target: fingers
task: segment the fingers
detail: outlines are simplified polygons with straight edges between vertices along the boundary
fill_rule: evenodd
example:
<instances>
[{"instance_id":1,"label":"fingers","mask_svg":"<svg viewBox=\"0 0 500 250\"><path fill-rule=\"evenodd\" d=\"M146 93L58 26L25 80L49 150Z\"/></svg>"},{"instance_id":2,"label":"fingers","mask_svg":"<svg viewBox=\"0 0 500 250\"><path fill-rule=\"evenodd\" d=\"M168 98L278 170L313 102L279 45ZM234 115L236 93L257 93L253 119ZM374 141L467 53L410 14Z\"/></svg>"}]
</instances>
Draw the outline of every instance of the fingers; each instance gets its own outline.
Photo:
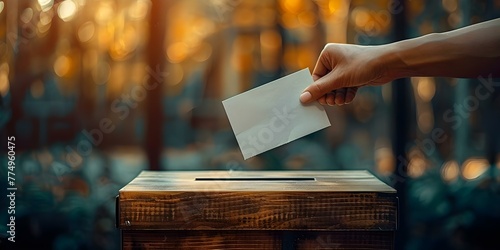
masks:
<instances>
[{"instance_id":1,"label":"fingers","mask_svg":"<svg viewBox=\"0 0 500 250\"><path fill-rule=\"evenodd\" d=\"M332 60L328 54L327 50L328 44L327 44L320 54L313 71L312 74L313 80L316 81L327 74L332 70L334 66L332 62Z\"/></svg>"},{"instance_id":2,"label":"fingers","mask_svg":"<svg viewBox=\"0 0 500 250\"><path fill-rule=\"evenodd\" d=\"M328 96L325 95L321 97L318 99L318 102L322 105L327 105L326 98Z\"/></svg>"},{"instance_id":3,"label":"fingers","mask_svg":"<svg viewBox=\"0 0 500 250\"><path fill-rule=\"evenodd\" d=\"M328 93L324 96L326 96L326 101L327 105L332 106L336 105L335 104L335 93Z\"/></svg>"},{"instance_id":4,"label":"fingers","mask_svg":"<svg viewBox=\"0 0 500 250\"><path fill-rule=\"evenodd\" d=\"M363 81L354 76L358 76L357 69L353 69L346 57L352 57L353 55L352 51L356 52L360 48L345 45L331 44L327 44L321 53L315 66L312 76L314 82L306 88L300 96L300 101L305 104L312 102L316 100L323 105L341 105L349 103L354 99L357 91L357 87L348 87L362 85Z\"/></svg>"},{"instance_id":5,"label":"fingers","mask_svg":"<svg viewBox=\"0 0 500 250\"><path fill-rule=\"evenodd\" d=\"M359 87L349 87L351 88L347 88L347 91L345 97L345 104L348 104L352 102L357 92L358 88Z\"/></svg>"},{"instance_id":6,"label":"fingers","mask_svg":"<svg viewBox=\"0 0 500 250\"><path fill-rule=\"evenodd\" d=\"M345 102L345 95L347 91L345 88L343 88L335 91L335 104L339 105L339 106L344 104Z\"/></svg>"},{"instance_id":7,"label":"fingers","mask_svg":"<svg viewBox=\"0 0 500 250\"><path fill-rule=\"evenodd\" d=\"M352 102L357 92L358 88L357 87L354 87L350 88L343 88L327 93L319 98L318 101L321 105L327 105L332 106L336 105L341 106L345 104L348 104Z\"/></svg>"},{"instance_id":8,"label":"fingers","mask_svg":"<svg viewBox=\"0 0 500 250\"><path fill-rule=\"evenodd\" d=\"M335 66L334 62L334 58L327 52L328 44L321 53L313 71L312 76L314 83L309 86L305 89L303 93L300 97L300 101L303 103L309 103L315 100L319 100L319 98L323 98L323 96L334 89L335 89L335 83L332 71ZM324 101L326 101L326 97L325 95Z\"/></svg>"}]
</instances>

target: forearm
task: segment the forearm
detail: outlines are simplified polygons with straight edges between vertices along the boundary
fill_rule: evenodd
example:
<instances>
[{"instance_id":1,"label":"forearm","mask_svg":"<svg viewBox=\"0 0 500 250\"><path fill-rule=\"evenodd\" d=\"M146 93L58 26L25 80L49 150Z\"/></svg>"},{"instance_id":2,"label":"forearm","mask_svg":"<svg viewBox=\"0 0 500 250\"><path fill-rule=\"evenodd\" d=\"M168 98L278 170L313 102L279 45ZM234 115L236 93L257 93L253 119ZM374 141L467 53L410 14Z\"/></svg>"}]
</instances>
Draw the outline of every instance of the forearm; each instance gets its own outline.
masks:
<instances>
[{"instance_id":1,"label":"forearm","mask_svg":"<svg viewBox=\"0 0 500 250\"><path fill-rule=\"evenodd\" d=\"M500 19L496 19L449 32L431 34L413 39L406 40L382 46L382 55L381 59L386 66L387 73L395 78L418 76L434 76L467 78L491 75L495 77L500 75Z\"/></svg>"}]
</instances>

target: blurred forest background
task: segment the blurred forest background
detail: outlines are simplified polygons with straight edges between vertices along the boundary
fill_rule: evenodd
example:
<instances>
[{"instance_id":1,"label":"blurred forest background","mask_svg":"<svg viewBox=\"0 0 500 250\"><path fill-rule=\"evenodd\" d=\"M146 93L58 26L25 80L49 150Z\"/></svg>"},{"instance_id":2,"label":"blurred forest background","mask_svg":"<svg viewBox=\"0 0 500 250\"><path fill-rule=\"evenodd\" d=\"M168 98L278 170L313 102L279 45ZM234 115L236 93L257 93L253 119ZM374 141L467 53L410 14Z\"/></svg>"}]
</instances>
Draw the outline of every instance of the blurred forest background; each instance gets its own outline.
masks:
<instances>
[{"instance_id":1,"label":"blurred forest background","mask_svg":"<svg viewBox=\"0 0 500 250\"><path fill-rule=\"evenodd\" d=\"M400 230L398 234L398 249L497 249L500 232L500 127L500 81L484 75L475 79L458 79L421 77L401 80L384 86L362 88L352 104L328 109L331 127L248 160L243 160L221 104L224 99L306 67L312 70L324 43L331 42L377 45L436 32L441 32L500 17L500 0L120 0L1 0L0 5L0 163L0 234L7 232L6 153L7 136L15 136L17 201L16 212L16 246L21 248L54 249L119 249L119 231L114 227L115 213L114 199L120 189L143 169L166 170L312 170L367 169L398 190L401 203Z\"/></svg>"}]
</instances>

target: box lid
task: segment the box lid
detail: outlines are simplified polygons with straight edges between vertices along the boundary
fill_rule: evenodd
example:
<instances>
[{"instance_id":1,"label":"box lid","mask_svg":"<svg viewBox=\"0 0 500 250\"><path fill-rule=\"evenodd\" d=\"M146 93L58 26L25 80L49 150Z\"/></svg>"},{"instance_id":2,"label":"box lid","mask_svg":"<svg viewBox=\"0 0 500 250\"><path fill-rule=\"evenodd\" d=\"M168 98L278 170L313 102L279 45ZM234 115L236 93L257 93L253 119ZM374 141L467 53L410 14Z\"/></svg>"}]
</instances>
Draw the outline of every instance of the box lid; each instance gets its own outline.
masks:
<instances>
[{"instance_id":1,"label":"box lid","mask_svg":"<svg viewBox=\"0 0 500 250\"><path fill-rule=\"evenodd\" d=\"M172 171L166 172L144 171L119 191L117 210L117 223L119 228L127 230L155 229L172 230L317 230L321 231L344 230L365 230L386 231L395 230L397 226L397 204L396 191L366 171Z\"/></svg>"}]
</instances>

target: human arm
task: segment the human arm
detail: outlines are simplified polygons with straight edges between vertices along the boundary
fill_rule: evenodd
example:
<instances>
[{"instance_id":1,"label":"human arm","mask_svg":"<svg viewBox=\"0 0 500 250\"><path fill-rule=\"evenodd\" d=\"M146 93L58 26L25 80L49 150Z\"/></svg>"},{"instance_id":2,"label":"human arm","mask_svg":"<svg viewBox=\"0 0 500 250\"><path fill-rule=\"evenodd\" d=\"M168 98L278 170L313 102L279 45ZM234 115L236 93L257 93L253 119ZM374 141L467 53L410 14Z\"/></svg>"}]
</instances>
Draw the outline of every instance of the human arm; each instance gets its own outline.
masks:
<instances>
[{"instance_id":1,"label":"human arm","mask_svg":"<svg viewBox=\"0 0 500 250\"><path fill-rule=\"evenodd\" d=\"M321 53L313 72L314 83L306 88L300 98L304 104L316 100L322 104L335 105L340 105L351 102L359 87L369 85L380 85L399 78L418 76L455 77L464 78L476 77L483 75L500 76L500 19L492 20L444 33L436 33L389 44L377 46L364 46L344 44L327 44Z\"/></svg>"}]
</instances>

